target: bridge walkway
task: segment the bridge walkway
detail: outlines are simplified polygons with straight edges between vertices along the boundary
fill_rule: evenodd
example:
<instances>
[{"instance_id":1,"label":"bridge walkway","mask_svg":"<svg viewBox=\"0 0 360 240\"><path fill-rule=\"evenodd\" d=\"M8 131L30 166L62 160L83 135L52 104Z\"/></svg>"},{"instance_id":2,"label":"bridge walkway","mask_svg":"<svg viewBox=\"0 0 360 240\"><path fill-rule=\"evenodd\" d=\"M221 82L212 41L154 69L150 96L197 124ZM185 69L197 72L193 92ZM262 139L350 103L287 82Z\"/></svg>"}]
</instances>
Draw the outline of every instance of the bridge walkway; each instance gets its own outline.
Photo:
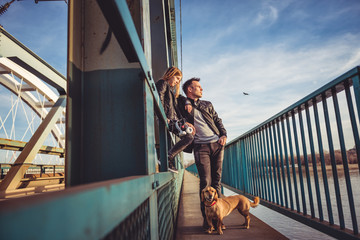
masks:
<instances>
[{"instance_id":1,"label":"bridge walkway","mask_svg":"<svg viewBox=\"0 0 360 240\"><path fill-rule=\"evenodd\" d=\"M254 240L261 239L289 239L253 215L251 215L250 229L245 229L241 226L244 222L244 218L236 211L234 211L223 220L227 228L222 235L218 235L216 231L210 235L204 232L202 228L202 217L200 212L199 186L199 179L187 171L185 171L184 176L183 188L181 194L178 217L176 236L176 240L190 240L194 239L198 240L207 239L205 240L214 239L250 239Z\"/></svg>"}]
</instances>

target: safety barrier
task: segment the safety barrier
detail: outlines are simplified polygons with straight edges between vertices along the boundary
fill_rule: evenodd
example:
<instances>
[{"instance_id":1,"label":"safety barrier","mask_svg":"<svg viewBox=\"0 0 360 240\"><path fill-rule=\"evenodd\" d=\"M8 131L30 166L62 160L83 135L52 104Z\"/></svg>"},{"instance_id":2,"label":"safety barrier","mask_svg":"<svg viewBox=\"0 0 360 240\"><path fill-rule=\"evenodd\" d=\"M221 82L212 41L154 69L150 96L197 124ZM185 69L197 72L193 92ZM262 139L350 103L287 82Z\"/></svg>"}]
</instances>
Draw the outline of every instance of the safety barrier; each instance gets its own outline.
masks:
<instances>
[{"instance_id":1,"label":"safety barrier","mask_svg":"<svg viewBox=\"0 0 360 240\"><path fill-rule=\"evenodd\" d=\"M69 71L68 87L71 93L67 111L68 119L67 137L68 143L66 150L66 190L34 196L26 198L0 202L0 239L149 239L173 239L175 232L178 206L184 171L180 155L176 162L178 173L169 172L167 160L168 138L167 122L144 51L126 0L89 1L69 1L69 36ZM90 111L101 109L101 117L105 118L108 109L111 113L111 121L115 117L122 116L117 123L127 120L127 126L116 137L127 142L135 140L131 150L119 144L115 144L105 137L103 141L91 136L92 143L84 135L90 132L81 132L81 124L93 124L91 117L83 118L83 112L89 113L89 108L82 108L84 99L94 99L99 96L85 95L75 84L84 78L88 79L81 84L96 83L103 79L99 86L106 88L106 83L118 84L121 79L125 79L117 92L110 96L118 104L110 105L115 108L91 108ZM79 41L76 34L81 33L79 39L90 42L92 38L82 38L87 30L95 25L88 22L92 20L97 23L105 20L109 27L110 36L113 35L125 56L131 63L136 62L136 67L117 69L100 69L103 71L87 71L77 68L76 62L81 54L77 54ZM115 136L114 132L104 130L110 123L96 119L96 128L101 129L99 136ZM119 108L129 109L128 102L119 100L129 89L133 95L126 101L132 101L131 108L137 115L128 111L123 115ZM170 12L162 13L173 20L169 7L174 1L159 1L161 8ZM115 151L120 149L123 155L105 155L102 146ZM129 3L132 11L142 10L148 7L142 2L140 6ZM83 151L89 142L95 145L90 151ZM81 53L86 52L86 47L93 45L81 43ZM166 56L156 55L159 59L163 57L173 63L178 60L168 59L168 52ZM176 46L169 44L170 52L176 52ZM161 166L156 170L157 158L160 158ZM126 176L115 178L110 177L120 173ZM88 129L94 135L96 129ZM116 50L114 60L119 57ZM78 23L86 19L83 25ZM96 34L91 29L92 37ZM96 181L101 176L104 180ZM96 59L93 64L98 67ZM141 14L149 14L145 10ZM166 29L173 26L165 25ZM126 83L131 87L125 88ZM144 26L150 22L149 18ZM97 81L90 81L93 77ZM94 100L93 105L99 102ZM110 144L117 145L111 148ZM158 152L154 149L159 146ZM71 62L73 55L75 60ZM86 89L94 89L93 86ZM82 100L76 99L81 96ZM138 152L140 157L135 156Z\"/></svg>"},{"instance_id":2,"label":"safety barrier","mask_svg":"<svg viewBox=\"0 0 360 240\"><path fill-rule=\"evenodd\" d=\"M158 215L158 227L159 239L173 239L175 232L178 209L178 205L182 181L183 172L184 170L180 170L181 174L178 174L177 177L173 178L169 181L165 182L157 191L157 195L158 199L157 203ZM111 239L151 239L150 222L151 217L149 199L146 199L142 204L132 211L132 213L117 226L111 230L111 231L104 239L108 240Z\"/></svg>"},{"instance_id":3,"label":"safety barrier","mask_svg":"<svg viewBox=\"0 0 360 240\"><path fill-rule=\"evenodd\" d=\"M359 239L358 228L359 216L355 213L360 206L360 196L355 189L359 181L360 151L359 129L360 107L359 67L355 67L256 127L230 142L226 145L224 161L222 182L233 190L248 196L260 196L262 204L292 218L337 238L346 239Z\"/></svg>"}]
</instances>

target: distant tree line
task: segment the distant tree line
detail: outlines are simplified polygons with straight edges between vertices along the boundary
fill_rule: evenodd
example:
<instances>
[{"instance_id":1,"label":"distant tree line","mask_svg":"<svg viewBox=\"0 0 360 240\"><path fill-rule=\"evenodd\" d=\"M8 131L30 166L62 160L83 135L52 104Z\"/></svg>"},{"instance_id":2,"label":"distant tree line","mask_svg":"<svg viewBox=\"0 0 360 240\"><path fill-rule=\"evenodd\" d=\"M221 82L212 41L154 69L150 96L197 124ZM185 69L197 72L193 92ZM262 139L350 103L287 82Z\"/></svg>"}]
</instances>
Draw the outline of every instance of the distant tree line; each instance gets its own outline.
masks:
<instances>
[{"instance_id":1,"label":"distant tree line","mask_svg":"<svg viewBox=\"0 0 360 240\"><path fill-rule=\"evenodd\" d=\"M354 148L347 150L346 153L347 159L349 164L357 164L358 162L358 160L355 147ZM342 164L343 164L342 155L341 150L334 150L334 155L335 161L337 165ZM328 152L324 152L324 160L326 165L331 165L331 160L330 153ZM315 154L316 162L318 164L322 163L321 162L320 154L318 153ZM308 154L307 157L309 163L312 163L312 158L311 154ZM304 162L304 156L302 156L300 157L302 165ZM295 161L297 164L297 160L295 157Z\"/></svg>"}]
</instances>

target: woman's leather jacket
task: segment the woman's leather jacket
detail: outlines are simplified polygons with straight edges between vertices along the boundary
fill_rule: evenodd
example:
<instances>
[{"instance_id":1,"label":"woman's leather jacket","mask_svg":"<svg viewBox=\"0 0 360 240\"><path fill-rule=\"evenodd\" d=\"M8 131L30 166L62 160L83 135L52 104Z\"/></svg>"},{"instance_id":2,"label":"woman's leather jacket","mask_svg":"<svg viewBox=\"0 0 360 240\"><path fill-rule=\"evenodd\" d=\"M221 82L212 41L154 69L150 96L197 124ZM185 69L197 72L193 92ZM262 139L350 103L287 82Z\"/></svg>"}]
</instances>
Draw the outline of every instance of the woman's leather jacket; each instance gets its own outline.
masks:
<instances>
[{"instance_id":1,"label":"woman's leather jacket","mask_svg":"<svg viewBox=\"0 0 360 240\"><path fill-rule=\"evenodd\" d=\"M177 100L170 86L167 81L161 79L156 82L156 87L160 97L161 102L163 105L166 117L171 120L179 120L181 117L178 112L177 107Z\"/></svg>"}]
</instances>

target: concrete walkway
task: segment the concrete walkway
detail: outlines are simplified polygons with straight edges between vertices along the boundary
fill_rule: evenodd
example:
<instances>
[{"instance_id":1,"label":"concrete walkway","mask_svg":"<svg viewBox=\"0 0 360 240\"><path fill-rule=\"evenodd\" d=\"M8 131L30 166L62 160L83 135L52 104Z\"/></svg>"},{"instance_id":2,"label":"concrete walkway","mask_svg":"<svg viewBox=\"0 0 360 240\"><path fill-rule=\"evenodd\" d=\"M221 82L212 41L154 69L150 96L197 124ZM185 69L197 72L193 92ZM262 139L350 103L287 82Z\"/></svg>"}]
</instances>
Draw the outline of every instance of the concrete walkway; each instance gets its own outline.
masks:
<instances>
[{"instance_id":1,"label":"concrete walkway","mask_svg":"<svg viewBox=\"0 0 360 240\"><path fill-rule=\"evenodd\" d=\"M198 240L205 239L207 240L212 239L249 239L253 240L262 239L289 239L284 236L251 214L250 229L245 229L241 226L244 222L244 217L236 211L234 211L228 216L224 218L224 223L227 228L222 235L218 235L216 231L210 235L204 232L202 228L202 222L203 222L200 210L199 187L199 179L187 171L185 171L184 179L179 208L177 228L176 236L176 240L190 240L194 239Z\"/></svg>"}]
</instances>

